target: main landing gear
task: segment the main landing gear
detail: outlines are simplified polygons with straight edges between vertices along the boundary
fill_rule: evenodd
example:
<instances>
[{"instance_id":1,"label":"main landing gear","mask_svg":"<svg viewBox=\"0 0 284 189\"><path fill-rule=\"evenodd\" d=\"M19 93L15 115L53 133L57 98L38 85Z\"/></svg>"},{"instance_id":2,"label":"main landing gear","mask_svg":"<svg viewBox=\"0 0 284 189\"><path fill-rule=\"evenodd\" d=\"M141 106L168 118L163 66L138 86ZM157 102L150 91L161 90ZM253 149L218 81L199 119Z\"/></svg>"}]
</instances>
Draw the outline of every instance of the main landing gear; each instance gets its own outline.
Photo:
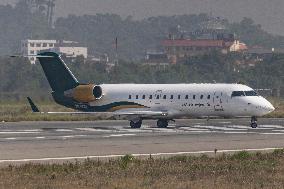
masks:
<instances>
[{"instance_id":1,"label":"main landing gear","mask_svg":"<svg viewBox=\"0 0 284 189\"><path fill-rule=\"evenodd\" d=\"M160 128L167 128L168 126L168 122L171 120L163 119L159 119L157 122L157 127ZM141 128L142 124L142 119L138 119L140 120L131 120L130 123L130 127L133 128ZM172 121L174 121L173 119Z\"/></svg>"},{"instance_id":2,"label":"main landing gear","mask_svg":"<svg viewBox=\"0 0 284 189\"><path fill-rule=\"evenodd\" d=\"M252 118L251 116L251 124L250 124L252 128L257 128L258 127L257 123L257 119L254 115Z\"/></svg>"},{"instance_id":3,"label":"main landing gear","mask_svg":"<svg viewBox=\"0 0 284 189\"><path fill-rule=\"evenodd\" d=\"M160 128L167 128L168 124L168 120L164 119L159 119L157 122L157 127Z\"/></svg>"},{"instance_id":4,"label":"main landing gear","mask_svg":"<svg viewBox=\"0 0 284 189\"><path fill-rule=\"evenodd\" d=\"M130 121L130 124L131 128L141 128L142 124L142 119L140 119L136 121Z\"/></svg>"}]
</instances>

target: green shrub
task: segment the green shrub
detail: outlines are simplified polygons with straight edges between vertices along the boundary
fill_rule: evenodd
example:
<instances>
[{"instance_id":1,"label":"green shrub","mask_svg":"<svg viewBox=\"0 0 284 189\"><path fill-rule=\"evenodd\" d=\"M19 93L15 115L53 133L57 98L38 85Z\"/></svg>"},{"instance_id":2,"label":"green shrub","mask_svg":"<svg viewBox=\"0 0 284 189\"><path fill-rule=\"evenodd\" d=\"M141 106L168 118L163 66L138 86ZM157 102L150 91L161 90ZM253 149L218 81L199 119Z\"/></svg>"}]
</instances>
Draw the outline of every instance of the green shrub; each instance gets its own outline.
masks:
<instances>
[{"instance_id":1,"label":"green shrub","mask_svg":"<svg viewBox=\"0 0 284 189\"><path fill-rule=\"evenodd\" d=\"M234 153L231 157L232 159L243 160L247 159L251 157L251 154L249 152L245 151L240 151L242 152L239 152L235 154Z\"/></svg>"},{"instance_id":2,"label":"green shrub","mask_svg":"<svg viewBox=\"0 0 284 189\"><path fill-rule=\"evenodd\" d=\"M123 169L127 168L129 163L133 162L135 160L134 156L133 156L129 154L126 155L122 157L121 156L120 163L120 164Z\"/></svg>"}]
</instances>

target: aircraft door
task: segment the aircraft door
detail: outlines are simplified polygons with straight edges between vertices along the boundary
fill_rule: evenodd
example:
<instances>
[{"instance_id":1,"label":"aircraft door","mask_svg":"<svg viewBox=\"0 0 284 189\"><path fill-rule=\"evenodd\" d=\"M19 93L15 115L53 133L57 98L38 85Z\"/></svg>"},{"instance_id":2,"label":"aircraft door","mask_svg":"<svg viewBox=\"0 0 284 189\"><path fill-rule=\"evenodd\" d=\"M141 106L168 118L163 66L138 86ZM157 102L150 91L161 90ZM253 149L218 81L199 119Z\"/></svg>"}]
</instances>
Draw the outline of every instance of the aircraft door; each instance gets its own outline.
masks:
<instances>
[{"instance_id":1,"label":"aircraft door","mask_svg":"<svg viewBox=\"0 0 284 189\"><path fill-rule=\"evenodd\" d=\"M155 104L158 104L156 105L160 104L162 97L162 95L163 91L161 90L157 90L154 95L154 98Z\"/></svg>"},{"instance_id":2,"label":"aircraft door","mask_svg":"<svg viewBox=\"0 0 284 189\"><path fill-rule=\"evenodd\" d=\"M221 92L214 92L213 101L214 111L224 111L223 106L223 102L224 98L223 97L223 93Z\"/></svg>"}]
</instances>

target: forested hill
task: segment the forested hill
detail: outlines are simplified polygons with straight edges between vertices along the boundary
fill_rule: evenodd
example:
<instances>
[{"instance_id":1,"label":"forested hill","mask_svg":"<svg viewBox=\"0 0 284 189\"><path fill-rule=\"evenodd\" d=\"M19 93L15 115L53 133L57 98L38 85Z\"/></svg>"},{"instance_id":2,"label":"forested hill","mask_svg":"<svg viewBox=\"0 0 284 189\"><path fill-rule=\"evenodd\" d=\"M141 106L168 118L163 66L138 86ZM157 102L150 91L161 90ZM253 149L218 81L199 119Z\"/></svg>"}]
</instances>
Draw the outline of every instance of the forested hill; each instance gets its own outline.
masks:
<instances>
[{"instance_id":1,"label":"forested hill","mask_svg":"<svg viewBox=\"0 0 284 189\"><path fill-rule=\"evenodd\" d=\"M202 56L197 59L189 60L183 64L174 65L167 67L156 67L144 65L140 63L120 61L118 66L114 67L109 73L107 70L107 66L103 64L96 64L84 63L79 57L74 63L68 63L70 69L81 83L95 83L99 84L104 83L191 83L210 82L233 83L242 82L256 89L261 88L280 89L284 92L284 78L283 74L284 66L284 57L277 54L252 68L242 68L233 64L234 58L229 55L215 54ZM26 59L22 59L0 58L0 64L1 68L0 73L0 94L2 101L11 96L13 99L19 95L19 99L23 99L27 96L33 95L37 98L41 97L44 98L50 97L50 88L39 64L33 65L29 64Z\"/></svg>"},{"instance_id":2,"label":"forested hill","mask_svg":"<svg viewBox=\"0 0 284 189\"><path fill-rule=\"evenodd\" d=\"M200 26L201 23L209 19L209 16L205 14L193 15L168 16L152 17L137 21L129 17L123 19L120 16L111 14L103 14L78 16L72 15L65 18L58 18L54 24L54 28L48 28L44 15L39 11L32 13L28 6L22 1L13 7L8 5L4 6L0 6L0 54L10 54L19 51L20 40L28 38L38 39L42 38L53 39L59 39L72 40L80 42L88 47L91 54L98 53L103 53L114 54L114 42L116 37L118 37L118 51L120 58L127 60L138 59L144 57L146 49L155 49L161 44L161 40L168 36L169 29L179 25L188 31L193 31ZM240 37L241 40L250 45L254 45L265 46L269 48L274 47L283 47L284 41L284 37L271 35L263 30L260 25L255 25L252 19L245 18L239 23L231 23L224 19L221 21L230 31Z\"/></svg>"}]
</instances>

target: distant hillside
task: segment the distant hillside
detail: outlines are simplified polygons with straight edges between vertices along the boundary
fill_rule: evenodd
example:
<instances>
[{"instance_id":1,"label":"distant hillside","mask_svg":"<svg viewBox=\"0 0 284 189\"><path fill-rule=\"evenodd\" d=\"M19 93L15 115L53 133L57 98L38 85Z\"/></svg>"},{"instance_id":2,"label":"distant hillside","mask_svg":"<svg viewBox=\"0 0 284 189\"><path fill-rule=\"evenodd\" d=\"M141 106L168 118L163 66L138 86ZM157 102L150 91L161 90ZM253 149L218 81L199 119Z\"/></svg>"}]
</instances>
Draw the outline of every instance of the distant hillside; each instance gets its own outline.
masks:
<instances>
[{"instance_id":1,"label":"distant hillside","mask_svg":"<svg viewBox=\"0 0 284 189\"><path fill-rule=\"evenodd\" d=\"M98 53L108 53L111 57L116 53L114 48L115 38L118 37L118 50L119 58L129 60L136 60L144 57L146 50L159 48L161 41L168 36L169 29L181 25L186 31L194 31L203 22L209 19L208 14L195 14L175 16L161 16L146 18L142 20L136 20L131 17L122 18L121 16L113 14L104 14L77 16L75 15L57 19L52 29L47 27L47 22L41 12L30 13L28 6L23 3L19 3L14 7L8 5L4 6L0 6L0 55L15 53L19 51L20 40L28 38L39 39L39 38L54 39L63 39L77 41L87 46L91 54ZM268 48L277 47L283 48L284 42L284 37L276 36L269 34L262 29L261 25L255 24L253 20L245 17L241 22L233 23L225 19L222 20L223 24L233 33L237 34L241 40L250 45L255 45L264 46Z\"/></svg>"},{"instance_id":2,"label":"distant hillside","mask_svg":"<svg viewBox=\"0 0 284 189\"><path fill-rule=\"evenodd\" d=\"M239 22L244 17L249 17L256 21L257 24L261 24L266 31L282 35L284 35L284 26L283 22L284 18L284 0L275 0L271 1L265 0L189 0L150 0L94 0L56 0L56 13L57 17L66 16L69 14L81 15L86 14L109 13L122 15L124 17L131 15L136 19L139 19L154 16L163 15L172 16L170 15L193 14L208 13L212 12L214 16L217 16L227 18L231 21L235 21ZM0 0L0 4L13 3L17 2L17 0Z\"/></svg>"}]
</instances>

